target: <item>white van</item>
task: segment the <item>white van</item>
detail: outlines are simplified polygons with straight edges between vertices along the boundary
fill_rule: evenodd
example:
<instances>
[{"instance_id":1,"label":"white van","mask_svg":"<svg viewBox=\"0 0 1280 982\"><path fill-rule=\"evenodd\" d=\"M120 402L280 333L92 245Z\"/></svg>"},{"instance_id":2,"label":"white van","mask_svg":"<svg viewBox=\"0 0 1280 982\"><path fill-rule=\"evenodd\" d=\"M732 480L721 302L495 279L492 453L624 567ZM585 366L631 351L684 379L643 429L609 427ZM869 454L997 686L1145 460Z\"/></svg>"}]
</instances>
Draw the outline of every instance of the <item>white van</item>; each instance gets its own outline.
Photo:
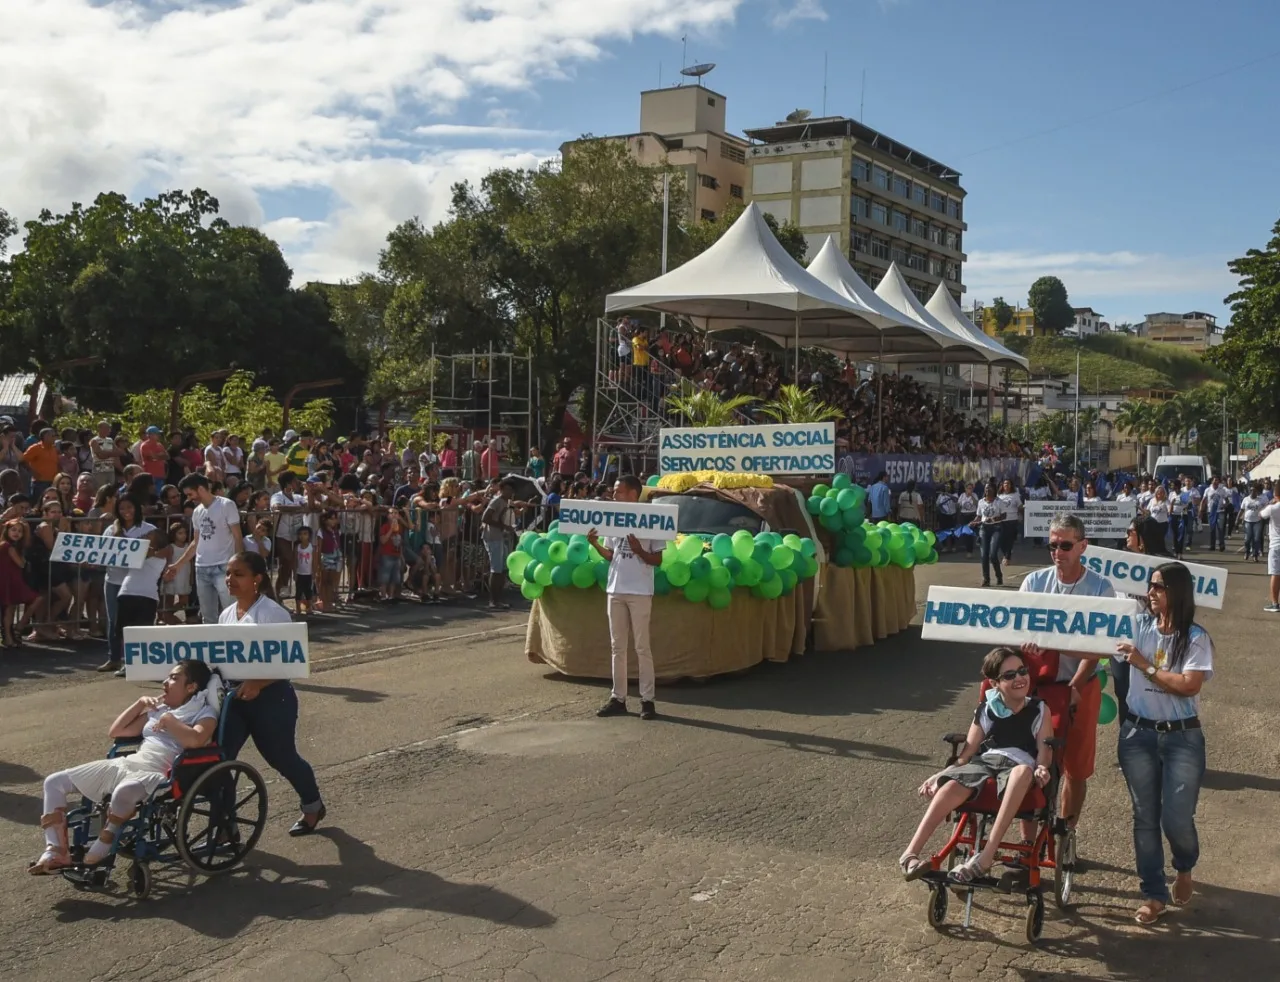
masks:
<instances>
[{"instance_id":1,"label":"white van","mask_svg":"<svg viewBox=\"0 0 1280 982\"><path fill-rule=\"evenodd\" d=\"M1195 455L1162 455L1157 458L1154 474L1155 479L1174 481L1180 476L1191 477L1198 487L1209 483L1214 474L1213 468L1206 457Z\"/></svg>"}]
</instances>

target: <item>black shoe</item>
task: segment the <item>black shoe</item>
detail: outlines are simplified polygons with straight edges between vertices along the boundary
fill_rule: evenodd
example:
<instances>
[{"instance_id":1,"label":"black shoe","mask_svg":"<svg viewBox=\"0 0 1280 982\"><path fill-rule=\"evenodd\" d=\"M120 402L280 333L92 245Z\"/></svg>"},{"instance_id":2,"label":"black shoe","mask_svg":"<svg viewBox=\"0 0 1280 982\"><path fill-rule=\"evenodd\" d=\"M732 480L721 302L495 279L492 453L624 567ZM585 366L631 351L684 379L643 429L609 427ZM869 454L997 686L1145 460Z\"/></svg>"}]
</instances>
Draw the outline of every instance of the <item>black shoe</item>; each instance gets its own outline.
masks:
<instances>
[{"instance_id":1,"label":"black shoe","mask_svg":"<svg viewBox=\"0 0 1280 982\"><path fill-rule=\"evenodd\" d=\"M640 717L643 720L649 720L656 719L658 715L653 701L642 701Z\"/></svg>"},{"instance_id":2,"label":"black shoe","mask_svg":"<svg viewBox=\"0 0 1280 982\"><path fill-rule=\"evenodd\" d=\"M318 812L315 813L315 819L314 823L308 823L305 817L301 818L288 830L288 834L292 837L300 837L310 835L315 833L319 824L326 816L326 808L322 805Z\"/></svg>"},{"instance_id":3,"label":"black shoe","mask_svg":"<svg viewBox=\"0 0 1280 982\"><path fill-rule=\"evenodd\" d=\"M607 717L628 714L627 706L624 700L611 699L596 712L597 717Z\"/></svg>"},{"instance_id":4,"label":"black shoe","mask_svg":"<svg viewBox=\"0 0 1280 982\"><path fill-rule=\"evenodd\" d=\"M1004 585L1003 578L997 578L997 586L1001 586L1002 587Z\"/></svg>"},{"instance_id":5,"label":"black shoe","mask_svg":"<svg viewBox=\"0 0 1280 982\"><path fill-rule=\"evenodd\" d=\"M984 588L990 588L990 579L983 579L981 586Z\"/></svg>"}]
</instances>

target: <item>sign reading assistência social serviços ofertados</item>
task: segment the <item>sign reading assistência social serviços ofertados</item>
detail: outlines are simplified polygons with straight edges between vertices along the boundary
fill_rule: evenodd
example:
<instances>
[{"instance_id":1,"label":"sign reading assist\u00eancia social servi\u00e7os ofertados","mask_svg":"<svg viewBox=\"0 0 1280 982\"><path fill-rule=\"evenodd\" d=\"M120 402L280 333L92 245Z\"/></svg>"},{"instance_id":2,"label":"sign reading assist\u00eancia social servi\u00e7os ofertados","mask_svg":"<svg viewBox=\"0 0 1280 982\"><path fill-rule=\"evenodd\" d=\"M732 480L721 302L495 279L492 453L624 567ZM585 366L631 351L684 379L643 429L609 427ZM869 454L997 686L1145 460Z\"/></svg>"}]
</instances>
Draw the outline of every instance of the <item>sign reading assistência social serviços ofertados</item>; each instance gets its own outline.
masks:
<instances>
[{"instance_id":1,"label":"sign reading assist\u00eancia social servi\u00e7os ofertados","mask_svg":"<svg viewBox=\"0 0 1280 982\"><path fill-rule=\"evenodd\" d=\"M811 423L693 428L663 428L660 434L659 469L662 474L707 470L775 475L810 475L829 476L835 473L835 424L828 423Z\"/></svg>"}]
</instances>

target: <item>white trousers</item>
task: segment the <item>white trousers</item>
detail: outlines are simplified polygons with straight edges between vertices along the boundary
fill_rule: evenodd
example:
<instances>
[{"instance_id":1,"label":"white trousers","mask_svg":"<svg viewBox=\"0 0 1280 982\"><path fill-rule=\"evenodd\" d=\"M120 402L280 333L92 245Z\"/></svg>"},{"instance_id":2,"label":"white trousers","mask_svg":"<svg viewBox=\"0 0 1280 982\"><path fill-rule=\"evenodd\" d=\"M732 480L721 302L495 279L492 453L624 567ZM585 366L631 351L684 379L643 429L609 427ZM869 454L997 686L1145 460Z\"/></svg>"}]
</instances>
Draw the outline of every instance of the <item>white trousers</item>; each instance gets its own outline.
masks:
<instances>
[{"instance_id":1,"label":"white trousers","mask_svg":"<svg viewBox=\"0 0 1280 982\"><path fill-rule=\"evenodd\" d=\"M608 594L608 613L611 641L612 663L612 698L625 701L628 691L628 655L633 641L637 658L640 696L643 701L653 701L655 693L655 672L650 643L650 618L652 597L643 595Z\"/></svg>"}]
</instances>

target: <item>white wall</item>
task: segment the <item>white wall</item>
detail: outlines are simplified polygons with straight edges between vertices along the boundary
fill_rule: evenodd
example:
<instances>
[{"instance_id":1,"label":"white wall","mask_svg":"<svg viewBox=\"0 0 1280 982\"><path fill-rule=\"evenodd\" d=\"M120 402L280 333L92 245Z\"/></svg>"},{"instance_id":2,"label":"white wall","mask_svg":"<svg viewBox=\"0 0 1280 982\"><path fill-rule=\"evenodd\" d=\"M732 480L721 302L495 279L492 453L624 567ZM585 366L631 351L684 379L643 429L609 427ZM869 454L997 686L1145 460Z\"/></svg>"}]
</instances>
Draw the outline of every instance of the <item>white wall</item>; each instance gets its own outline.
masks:
<instances>
[{"instance_id":1,"label":"white wall","mask_svg":"<svg viewBox=\"0 0 1280 982\"><path fill-rule=\"evenodd\" d=\"M817 190L837 188L842 188L842 169L843 161L839 156L829 158L807 159L802 161L801 168L801 190Z\"/></svg>"},{"instance_id":2,"label":"white wall","mask_svg":"<svg viewBox=\"0 0 1280 982\"><path fill-rule=\"evenodd\" d=\"M792 203L790 199L782 200L768 200L755 202L762 212L771 215L779 225L792 223Z\"/></svg>"},{"instance_id":3,"label":"white wall","mask_svg":"<svg viewBox=\"0 0 1280 982\"><path fill-rule=\"evenodd\" d=\"M801 197L800 202L799 226L805 228L840 224L842 217L842 197L838 195L827 195L825 196Z\"/></svg>"},{"instance_id":4,"label":"white wall","mask_svg":"<svg viewBox=\"0 0 1280 982\"><path fill-rule=\"evenodd\" d=\"M806 255L806 262L812 261L824 245L831 233L822 232L820 233L804 233L803 237L806 243L807 250ZM837 236L837 246L840 244Z\"/></svg>"},{"instance_id":5,"label":"white wall","mask_svg":"<svg viewBox=\"0 0 1280 982\"><path fill-rule=\"evenodd\" d=\"M792 161L766 163L757 163L751 167L752 195L788 192L792 190Z\"/></svg>"}]
</instances>

